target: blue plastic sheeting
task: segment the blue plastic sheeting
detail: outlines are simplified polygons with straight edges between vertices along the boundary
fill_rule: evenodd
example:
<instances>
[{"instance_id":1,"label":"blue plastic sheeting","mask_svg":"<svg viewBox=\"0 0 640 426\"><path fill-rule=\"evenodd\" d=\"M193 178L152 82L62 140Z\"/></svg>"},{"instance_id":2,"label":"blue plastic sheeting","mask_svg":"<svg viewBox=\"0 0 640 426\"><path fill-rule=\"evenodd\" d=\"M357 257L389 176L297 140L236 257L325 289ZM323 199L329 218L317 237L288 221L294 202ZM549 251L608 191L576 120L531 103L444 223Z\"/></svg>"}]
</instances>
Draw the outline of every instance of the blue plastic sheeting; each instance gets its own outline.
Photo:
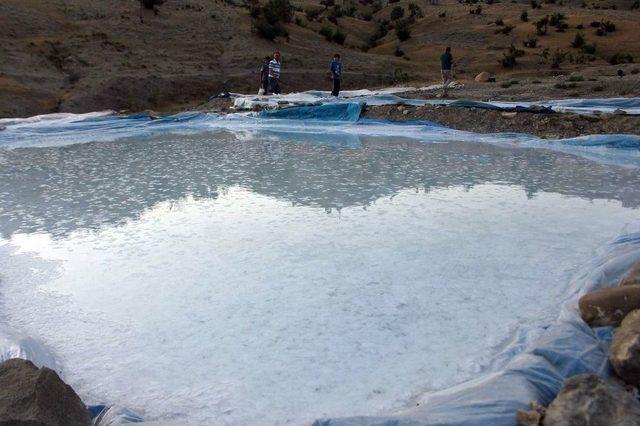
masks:
<instances>
[{"instance_id":1,"label":"blue plastic sheeting","mask_svg":"<svg viewBox=\"0 0 640 426\"><path fill-rule=\"evenodd\" d=\"M89 142L109 141L123 139L134 141L138 138L170 134L190 134L208 131L255 131L294 136L304 141L314 142L314 135L330 133L340 135L343 140L349 139L348 145L359 146L361 137L370 136L403 137L429 142L466 141L525 147L545 148L577 155L597 161L635 167L640 166L640 135L592 135L569 139L548 141L527 134L507 133L484 134L450 129L436 123L424 121L394 122L383 120L362 119L355 121L362 107L356 102L310 107L300 107L256 114L237 114L223 115L196 112L184 113L153 119L147 115L124 116L99 114L59 114L28 119L5 120L7 128L0 132L0 148L17 148L35 146L58 146Z\"/></svg>"},{"instance_id":2,"label":"blue plastic sheeting","mask_svg":"<svg viewBox=\"0 0 640 426\"><path fill-rule=\"evenodd\" d=\"M93 425L98 426L113 426L134 423L140 423L144 421L142 417L135 413L125 408L117 406L99 405L92 406L89 406L88 408Z\"/></svg>"},{"instance_id":3,"label":"blue plastic sheeting","mask_svg":"<svg viewBox=\"0 0 640 426\"><path fill-rule=\"evenodd\" d=\"M606 113L611 113L618 109L630 114L640 114L640 97L628 98L573 99L526 101L487 101L481 102L469 100L451 100L420 98L403 98L402 94L411 91L419 90L415 88L389 88L378 90L343 91L340 97L330 97L328 92L316 91L309 91L273 96L262 96L234 94L234 105L239 109L250 109L255 106L276 107L281 105L298 106L307 106L351 102L363 102L369 105L411 105L415 106L432 105L448 105L454 107L458 107L492 109L501 111L544 112L570 112L591 114L595 112Z\"/></svg>"},{"instance_id":4,"label":"blue plastic sheeting","mask_svg":"<svg viewBox=\"0 0 640 426\"><path fill-rule=\"evenodd\" d=\"M342 103L328 104L317 106L311 106L281 109L272 111L266 110L259 113L258 116L264 118L288 119L295 120L330 121L349 122L356 122L360 117L362 107L359 103L351 102L349 103Z\"/></svg>"},{"instance_id":5,"label":"blue plastic sheeting","mask_svg":"<svg viewBox=\"0 0 640 426\"><path fill-rule=\"evenodd\" d=\"M614 109L618 108L623 110L635 108L640 108L640 97L634 97L632 98L611 98L589 99L570 99L546 101L548 105L576 108L595 109L605 108Z\"/></svg>"},{"instance_id":6,"label":"blue plastic sheeting","mask_svg":"<svg viewBox=\"0 0 640 426\"><path fill-rule=\"evenodd\" d=\"M403 426L426 425L469 426L510 426L514 424L517 410L527 408L530 401L537 401L546 406L554 399L566 379L579 374L595 374L606 377L612 373L608 357L613 328L592 329L581 320L577 307L577 300L579 296L595 289L615 285L619 280L640 258L640 220L627 226L625 233L611 242L583 273L575 276L559 319L531 349L513 358L502 371L490 373L485 377L442 391L423 395L415 407L388 416L374 417L357 417L317 420L313 426Z\"/></svg>"},{"instance_id":7,"label":"blue plastic sheeting","mask_svg":"<svg viewBox=\"0 0 640 426\"><path fill-rule=\"evenodd\" d=\"M562 140L559 141L567 145L588 147L601 146L619 149L640 149L640 136L632 135L592 135L590 136L584 136Z\"/></svg>"}]
</instances>

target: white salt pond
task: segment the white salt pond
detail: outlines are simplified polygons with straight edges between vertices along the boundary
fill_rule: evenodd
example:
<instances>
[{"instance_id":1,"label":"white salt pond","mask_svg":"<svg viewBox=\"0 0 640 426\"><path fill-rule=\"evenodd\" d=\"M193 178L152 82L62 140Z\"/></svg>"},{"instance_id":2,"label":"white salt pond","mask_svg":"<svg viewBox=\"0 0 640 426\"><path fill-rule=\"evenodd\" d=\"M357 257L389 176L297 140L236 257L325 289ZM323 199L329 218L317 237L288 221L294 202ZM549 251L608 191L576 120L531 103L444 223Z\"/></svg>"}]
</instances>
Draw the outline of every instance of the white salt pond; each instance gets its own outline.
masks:
<instances>
[{"instance_id":1,"label":"white salt pond","mask_svg":"<svg viewBox=\"0 0 640 426\"><path fill-rule=\"evenodd\" d=\"M640 173L637 168L602 164L566 153L465 142L425 143L409 139L319 134L311 142L272 133L216 131L54 147L0 149L0 326L37 340L52 353L63 376L88 403L109 402L132 408L148 419L173 419L197 424L252 425L300 424L325 416L376 415L407 407L423 392L445 388L500 367L513 343L525 348L555 320L571 278L605 242L618 235L625 223L637 218L640 201Z\"/></svg>"}]
</instances>

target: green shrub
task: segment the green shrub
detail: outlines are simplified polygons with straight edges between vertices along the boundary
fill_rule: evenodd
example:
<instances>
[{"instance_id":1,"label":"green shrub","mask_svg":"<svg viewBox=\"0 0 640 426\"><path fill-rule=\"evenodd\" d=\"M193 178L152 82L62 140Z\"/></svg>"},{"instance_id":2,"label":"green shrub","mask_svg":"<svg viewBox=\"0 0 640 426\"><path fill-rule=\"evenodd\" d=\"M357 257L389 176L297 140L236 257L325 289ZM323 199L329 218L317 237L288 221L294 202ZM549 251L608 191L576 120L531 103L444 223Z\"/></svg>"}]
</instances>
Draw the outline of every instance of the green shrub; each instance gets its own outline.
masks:
<instances>
[{"instance_id":1,"label":"green shrub","mask_svg":"<svg viewBox=\"0 0 640 426\"><path fill-rule=\"evenodd\" d=\"M404 51L399 48L401 47L397 46L395 48L394 55L398 57L400 57L404 56Z\"/></svg>"},{"instance_id":2,"label":"green shrub","mask_svg":"<svg viewBox=\"0 0 640 426\"><path fill-rule=\"evenodd\" d=\"M320 34L325 37L326 40L331 41L333 40L333 31L331 27L325 25L320 29L319 34Z\"/></svg>"},{"instance_id":3,"label":"green shrub","mask_svg":"<svg viewBox=\"0 0 640 426\"><path fill-rule=\"evenodd\" d=\"M617 29L616 28L615 24L609 21L602 21L600 27L606 32L613 32Z\"/></svg>"},{"instance_id":4,"label":"green shrub","mask_svg":"<svg viewBox=\"0 0 640 426\"><path fill-rule=\"evenodd\" d=\"M632 63L634 62L634 58L628 53L624 53L618 52L608 58L608 62L612 65L616 65L624 63Z\"/></svg>"},{"instance_id":5,"label":"green shrub","mask_svg":"<svg viewBox=\"0 0 640 426\"><path fill-rule=\"evenodd\" d=\"M534 23L538 35L543 35L547 34L548 30L549 18L548 16L545 16Z\"/></svg>"},{"instance_id":6,"label":"green shrub","mask_svg":"<svg viewBox=\"0 0 640 426\"><path fill-rule=\"evenodd\" d=\"M398 21L395 26L395 31L397 36L400 41L405 41L411 38L411 32L409 26L409 24L407 20L401 20L403 21Z\"/></svg>"},{"instance_id":7,"label":"green shrub","mask_svg":"<svg viewBox=\"0 0 640 426\"><path fill-rule=\"evenodd\" d=\"M327 19L335 24L337 24L337 18L343 17L343 13L341 8L338 4L330 10L328 14Z\"/></svg>"},{"instance_id":8,"label":"green shrub","mask_svg":"<svg viewBox=\"0 0 640 426\"><path fill-rule=\"evenodd\" d=\"M319 17L322 12L322 10L320 9L308 9L306 10L305 11L305 15L308 21L314 21Z\"/></svg>"},{"instance_id":9,"label":"green shrub","mask_svg":"<svg viewBox=\"0 0 640 426\"><path fill-rule=\"evenodd\" d=\"M390 15L390 19L393 21L395 21L401 19L404 15L405 12L403 8L399 6L397 6L393 8Z\"/></svg>"},{"instance_id":10,"label":"green shrub","mask_svg":"<svg viewBox=\"0 0 640 426\"><path fill-rule=\"evenodd\" d=\"M595 54L596 50L596 44L594 43L592 44L585 44L582 48L583 53L592 55Z\"/></svg>"},{"instance_id":11,"label":"green shrub","mask_svg":"<svg viewBox=\"0 0 640 426\"><path fill-rule=\"evenodd\" d=\"M507 25L502 28L498 30L495 31L496 34L500 33L501 34L508 35L514 28L515 27L511 25Z\"/></svg>"},{"instance_id":12,"label":"green shrub","mask_svg":"<svg viewBox=\"0 0 640 426\"><path fill-rule=\"evenodd\" d=\"M553 13L549 18L549 24L557 28L562 28L565 23L566 17L564 14L560 13Z\"/></svg>"},{"instance_id":13,"label":"green shrub","mask_svg":"<svg viewBox=\"0 0 640 426\"><path fill-rule=\"evenodd\" d=\"M367 11L366 11L361 14L361 18L366 21L371 21L373 17L373 15L371 12Z\"/></svg>"},{"instance_id":14,"label":"green shrub","mask_svg":"<svg viewBox=\"0 0 640 426\"><path fill-rule=\"evenodd\" d=\"M504 68L510 68L514 67L517 63L517 58L525 55L525 51L517 49L513 44L508 48L507 53L503 53L503 58L499 61Z\"/></svg>"},{"instance_id":15,"label":"green shrub","mask_svg":"<svg viewBox=\"0 0 640 426\"><path fill-rule=\"evenodd\" d=\"M527 39L523 41L523 43L524 47L531 48L536 48L537 46L537 37L530 35Z\"/></svg>"},{"instance_id":16,"label":"green shrub","mask_svg":"<svg viewBox=\"0 0 640 426\"><path fill-rule=\"evenodd\" d=\"M560 68L561 64L566 61L568 54L568 52L561 51L560 49L556 49L550 56L551 66L552 69L556 69Z\"/></svg>"},{"instance_id":17,"label":"green shrub","mask_svg":"<svg viewBox=\"0 0 640 426\"><path fill-rule=\"evenodd\" d=\"M421 8L415 3L411 2L408 6L409 11L411 16L416 18L420 18L424 17L424 14Z\"/></svg>"},{"instance_id":18,"label":"green shrub","mask_svg":"<svg viewBox=\"0 0 640 426\"><path fill-rule=\"evenodd\" d=\"M261 13L261 8L258 4L254 4L250 6L249 13L251 17L256 19L260 17Z\"/></svg>"},{"instance_id":19,"label":"green shrub","mask_svg":"<svg viewBox=\"0 0 640 426\"><path fill-rule=\"evenodd\" d=\"M342 45L344 44L346 37L346 36L340 29L336 29L336 31L334 32L332 40L336 43Z\"/></svg>"},{"instance_id":20,"label":"green shrub","mask_svg":"<svg viewBox=\"0 0 640 426\"><path fill-rule=\"evenodd\" d=\"M277 37L283 36L284 37L288 36L288 32L281 22L269 23L267 19L263 18L259 18L253 22L253 26L257 34L262 37L269 40L273 40Z\"/></svg>"},{"instance_id":21,"label":"green shrub","mask_svg":"<svg viewBox=\"0 0 640 426\"><path fill-rule=\"evenodd\" d=\"M583 76L581 75L571 75L568 80L568 81L573 82L581 82L585 80Z\"/></svg>"},{"instance_id":22,"label":"green shrub","mask_svg":"<svg viewBox=\"0 0 640 426\"><path fill-rule=\"evenodd\" d=\"M579 32L575 34L574 40L571 44L572 47L577 48L581 48L585 46L586 42L586 41L583 34Z\"/></svg>"},{"instance_id":23,"label":"green shrub","mask_svg":"<svg viewBox=\"0 0 640 426\"><path fill-rule=\"evenodd\" d=\"M293 15L293 8L289 1L290 0L269 0L262 8L262 15L269 23L274 24L277 22L281 22L286 23L291 22Z\"/></svg>"},{"instance_id":24,"label":"green shrub","mask_svg":"<svg viewBox=\"0 0 640 426\"><path fill-rule=\"evenodd\" d=\"M389 30L389 25L388 21L384 20L383 20L379 22L375 32L373 33L369 39L369 45L371 46L375 46L379 40L386 36Z\"/></svg>"},{"instance_id":25,"label":"green shrub","mask_svg":"<svg viewBox=\"0 0 640 426\"><path fill-rule=\"evenodd\" d=\"M527 11L523 11L520 16L520 20L524 22L527 22L528 20L528 13Z\"/></svg>"},{"instance_id":26,"label":"green shrub","mask_svg":"<svg viewBox=\"0 0 640 426\"><path fill-rule=\"evenodd\" d=\"M497 18L494 22L495 25L498 26L503 26L504 24L503 19L501 18Z\"/></svg>"}]
</instances>

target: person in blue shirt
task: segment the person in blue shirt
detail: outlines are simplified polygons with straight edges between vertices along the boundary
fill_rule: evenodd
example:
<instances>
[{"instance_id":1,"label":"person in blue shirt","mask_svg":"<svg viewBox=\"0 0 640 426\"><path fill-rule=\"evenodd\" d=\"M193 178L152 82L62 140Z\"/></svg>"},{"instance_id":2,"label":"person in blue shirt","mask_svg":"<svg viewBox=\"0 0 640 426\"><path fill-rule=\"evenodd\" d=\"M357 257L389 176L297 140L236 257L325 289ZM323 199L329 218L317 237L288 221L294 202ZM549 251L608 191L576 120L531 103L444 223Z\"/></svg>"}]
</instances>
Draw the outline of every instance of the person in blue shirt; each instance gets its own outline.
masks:
<instances>
[{"instance_id":1,"label":"person in blue shirt","mask_svg":"<svg viewBox=\"0 0 640 426\"><path fill-rule=\"evenodd\" d=\"M335 97L339 96L341 79L342 69L342 65L340 56L337 52L333 57L333 59L330 66L330 70L331 78L333 81L333 89L331 93Z\"/></svg>"},{"instance_id":2,"label":"person in blue shirt","mask_svg":"<svg viewBox=\"0 0 640 426\"><path fill-rule=\"evenodd\" d=\"M269 84L269 63L271 59L268 55L263 58L263 63L260 72L261 86L264 92L264 96L268 94Z\"/></svg>"}]
</instances>

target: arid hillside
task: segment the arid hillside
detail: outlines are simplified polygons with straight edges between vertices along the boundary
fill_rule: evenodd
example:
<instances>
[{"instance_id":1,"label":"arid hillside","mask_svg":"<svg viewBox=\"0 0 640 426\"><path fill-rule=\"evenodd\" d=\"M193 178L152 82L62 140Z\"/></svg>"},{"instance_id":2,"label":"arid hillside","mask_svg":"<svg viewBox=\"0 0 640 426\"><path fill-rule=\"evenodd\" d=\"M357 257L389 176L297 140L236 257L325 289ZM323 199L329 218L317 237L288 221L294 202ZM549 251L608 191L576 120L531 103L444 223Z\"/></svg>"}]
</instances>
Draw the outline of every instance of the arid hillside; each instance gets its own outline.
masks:
<instances>
[{"instance_id":1,"label":"arid hillside","mask_svg":"<svg viewBox=\"0 0 640 426\"><path fill-rule=\"evenodd\" d=\"M333 52L341 52L345 65L344 89L411 83L422 85L438 82L439 55L445 46L451 46L456 60L455 76L462 81L471 80L480 70L492 73L500 83L523 77L544 79L559 74L569 74L577 71L592 75L614 76L621 66L629 79L638 71L635 65L623 64L640 58L640 13L637 0L548 0L544 1L498 0L415 0L409 1L353 0L291 1L291 11L275 18L270 7L283 1L201 0L166 0L153 10L142 9L138 0L1 0L0 5L0 117L23 116L61 111L79 112L102 109L171 110L193 106L222 91L252 92L258 89L258 69L262 57L278 48L283 54L282 88L286 92L310 89L328 89L327 68Z\"/></svg>"}]
</instances>

